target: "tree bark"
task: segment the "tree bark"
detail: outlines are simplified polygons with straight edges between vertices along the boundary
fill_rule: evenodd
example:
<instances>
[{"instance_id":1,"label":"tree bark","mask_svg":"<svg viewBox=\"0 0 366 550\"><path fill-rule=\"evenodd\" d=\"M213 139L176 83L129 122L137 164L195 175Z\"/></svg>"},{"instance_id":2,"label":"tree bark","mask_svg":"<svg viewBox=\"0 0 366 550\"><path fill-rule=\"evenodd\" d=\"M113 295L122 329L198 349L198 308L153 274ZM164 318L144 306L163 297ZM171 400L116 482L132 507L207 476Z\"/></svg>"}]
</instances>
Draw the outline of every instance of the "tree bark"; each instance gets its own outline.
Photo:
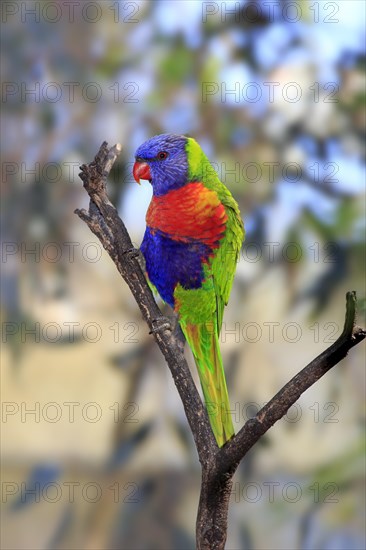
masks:
<instances>
[{"instance_id":1,"label":"tree bark","mask_svg":"<svg viewBox=\"0 0 366 550\"><path fill-rule=\"evenodd\" d=\"M215 463L202 469L202 480L196 527L196 541L198 550L224 550L227 536L227 525L229 504L233 481L233 476L235 472L236 468L229 471L220 471Z\"/></svg>"}]
</instances>

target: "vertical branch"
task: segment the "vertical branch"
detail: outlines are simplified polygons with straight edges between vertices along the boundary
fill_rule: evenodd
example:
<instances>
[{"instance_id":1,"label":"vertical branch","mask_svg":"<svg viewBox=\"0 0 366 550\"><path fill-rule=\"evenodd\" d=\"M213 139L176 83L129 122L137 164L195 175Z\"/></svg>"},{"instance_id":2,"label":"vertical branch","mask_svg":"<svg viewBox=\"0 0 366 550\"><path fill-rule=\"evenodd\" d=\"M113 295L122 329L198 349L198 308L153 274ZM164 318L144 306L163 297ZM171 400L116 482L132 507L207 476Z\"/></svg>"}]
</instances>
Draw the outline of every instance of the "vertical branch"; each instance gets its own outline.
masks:
<instances>
[{"instance_id":1,"label":"vertical branch","mask_svg":"<svg viewBox=\"0 0 366 550\"><path fill-rule=\"evenodd\" d=\"M228 471L220 471L215 463L212 468L206 466L202 470L202 478L200 495L196 526L196 538L198 550L224 550L227 536L227 528L228 512L233 480L235 469Z\"/></svg>"}]
</instances>

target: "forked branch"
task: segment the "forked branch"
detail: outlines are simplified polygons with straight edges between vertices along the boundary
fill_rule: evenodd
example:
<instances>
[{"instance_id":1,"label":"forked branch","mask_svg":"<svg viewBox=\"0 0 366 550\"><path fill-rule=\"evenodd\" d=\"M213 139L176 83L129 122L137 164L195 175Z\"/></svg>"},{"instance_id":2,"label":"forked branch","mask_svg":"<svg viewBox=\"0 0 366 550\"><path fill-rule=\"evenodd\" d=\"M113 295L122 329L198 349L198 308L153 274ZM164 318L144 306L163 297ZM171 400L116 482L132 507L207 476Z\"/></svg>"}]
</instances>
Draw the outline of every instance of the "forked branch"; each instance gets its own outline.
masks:
<instances>
[{"instance_id":1,"label":"forked branch","mask_svg":"<svg viewBox=\"0 0 366 550\"><path fill-rule=\"evenodd\" d=\"M106 181L112 167L122 148L119 144L109 149L105 141L91 164L81 166L80 176L90 199L88 211L78 209L74 211L98 238L112 259L121 275L128 285L164 357L171 372L182 402L196 445L203 472L200 501L197 522L197 548L204 550L223 549L226 541L227 517L232 478L238 465L248 451L269 428L282 417L304 392L347 355L348 351L364 339L366 334L365 330L356 325L356 292L347 292L346 314L344 329L338 340L304 368L294 377L225 445L219 449L212 432L207 414L195 385L180 344L174 335L171 321L163 316L153 297L141 267L140 252L134 248L126 228L117 211L108 198L106 190Z\"/></svg>"}]
</instances>

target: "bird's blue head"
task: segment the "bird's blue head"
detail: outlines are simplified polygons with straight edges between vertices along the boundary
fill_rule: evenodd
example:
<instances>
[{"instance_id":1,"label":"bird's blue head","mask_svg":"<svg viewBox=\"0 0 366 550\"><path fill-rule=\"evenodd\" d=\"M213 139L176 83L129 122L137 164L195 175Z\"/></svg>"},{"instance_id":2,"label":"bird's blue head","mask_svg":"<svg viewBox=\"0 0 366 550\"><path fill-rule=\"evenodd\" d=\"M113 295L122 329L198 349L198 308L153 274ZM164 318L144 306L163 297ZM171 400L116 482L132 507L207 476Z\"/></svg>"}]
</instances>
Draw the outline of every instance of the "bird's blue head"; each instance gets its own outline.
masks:
<instances>
[{"instance_id":1,"label":"bird's blue head","mask_svg":"<svg viewBox=\"0 0 366 550\"><path fill-rule=\"evenodd\" d=\"M187 139L185 136L172 134L162 134L153 137L142 144L137 150L135 156L135 163L133 169L133 173L135 180L139 183L140 179L145 179L150 181L152 185L154 195L158 196L163 195L171 190L180 188L187 183L188 167L188 162L186 149Z\"/></svg>"}]
</instances>

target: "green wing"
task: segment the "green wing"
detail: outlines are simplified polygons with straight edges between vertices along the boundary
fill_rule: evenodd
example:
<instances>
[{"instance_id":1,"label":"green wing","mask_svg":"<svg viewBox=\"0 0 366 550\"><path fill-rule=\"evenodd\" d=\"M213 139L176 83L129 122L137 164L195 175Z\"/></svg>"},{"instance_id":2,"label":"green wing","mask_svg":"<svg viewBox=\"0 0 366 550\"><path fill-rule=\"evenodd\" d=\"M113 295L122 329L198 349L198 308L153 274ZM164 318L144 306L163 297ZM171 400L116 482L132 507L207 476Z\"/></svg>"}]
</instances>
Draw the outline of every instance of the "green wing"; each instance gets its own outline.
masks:
<instances>
[{"instance_id":1,"label":"green wing","mask_svg":"<svg viewBox=\"0 0 366 550\"><path fill-rule=\"evenodd\" d=\"M218 333L220 333L223 320L223 311L228 302L232 286L237 263L239 259L240 252L244 236L244 231L242 222L237 211L229 206L225 204L228 218L225 235L212 261L212 274L216 297L217 305L217 321Z\"/></svg>"},{"instance_id":2,"label":"green wing","mask_svg":"<svg viewBox=\"0 0 366 550\"><path fill-rule=\"evenodd\" d=\"M189 161L189 171L188 173L189 181L201 181L207 188L215 191L224 206L228 217L225 235L220 244L211 263L210 275L211 274L216 296L216 312L218 332L219 334L222 324L224 307L228 302L233 282L235 272L245 234L244 228L239 209L237 204L230 192L221 182L217 174L199 145L193 138L188 138L188 143L186 147Z\"/></svg>"},{"instance_id":3,"label":"green wing","mask_svg":"<svg viewBox=\"0 0 366 550\"><path fill-rule=\"evenodd\" d=\"M174 294L179 311L180 325L193 353L197 367L210 421L217 442L220 447L235 434L230 411L230 406L225 377L219 345L219 336L222 324L224 307L228 302L237 263L244 236L244 229L237 204L228 190L220 181L198 144L193 139L188 138L187 152L189 163L188 181L200 181L208 188L215 191L224 206L228 217L225 234L209 263L204 265L205 278L201 288L188 290L177 284Z\"/></svg>"}]
</instances>

